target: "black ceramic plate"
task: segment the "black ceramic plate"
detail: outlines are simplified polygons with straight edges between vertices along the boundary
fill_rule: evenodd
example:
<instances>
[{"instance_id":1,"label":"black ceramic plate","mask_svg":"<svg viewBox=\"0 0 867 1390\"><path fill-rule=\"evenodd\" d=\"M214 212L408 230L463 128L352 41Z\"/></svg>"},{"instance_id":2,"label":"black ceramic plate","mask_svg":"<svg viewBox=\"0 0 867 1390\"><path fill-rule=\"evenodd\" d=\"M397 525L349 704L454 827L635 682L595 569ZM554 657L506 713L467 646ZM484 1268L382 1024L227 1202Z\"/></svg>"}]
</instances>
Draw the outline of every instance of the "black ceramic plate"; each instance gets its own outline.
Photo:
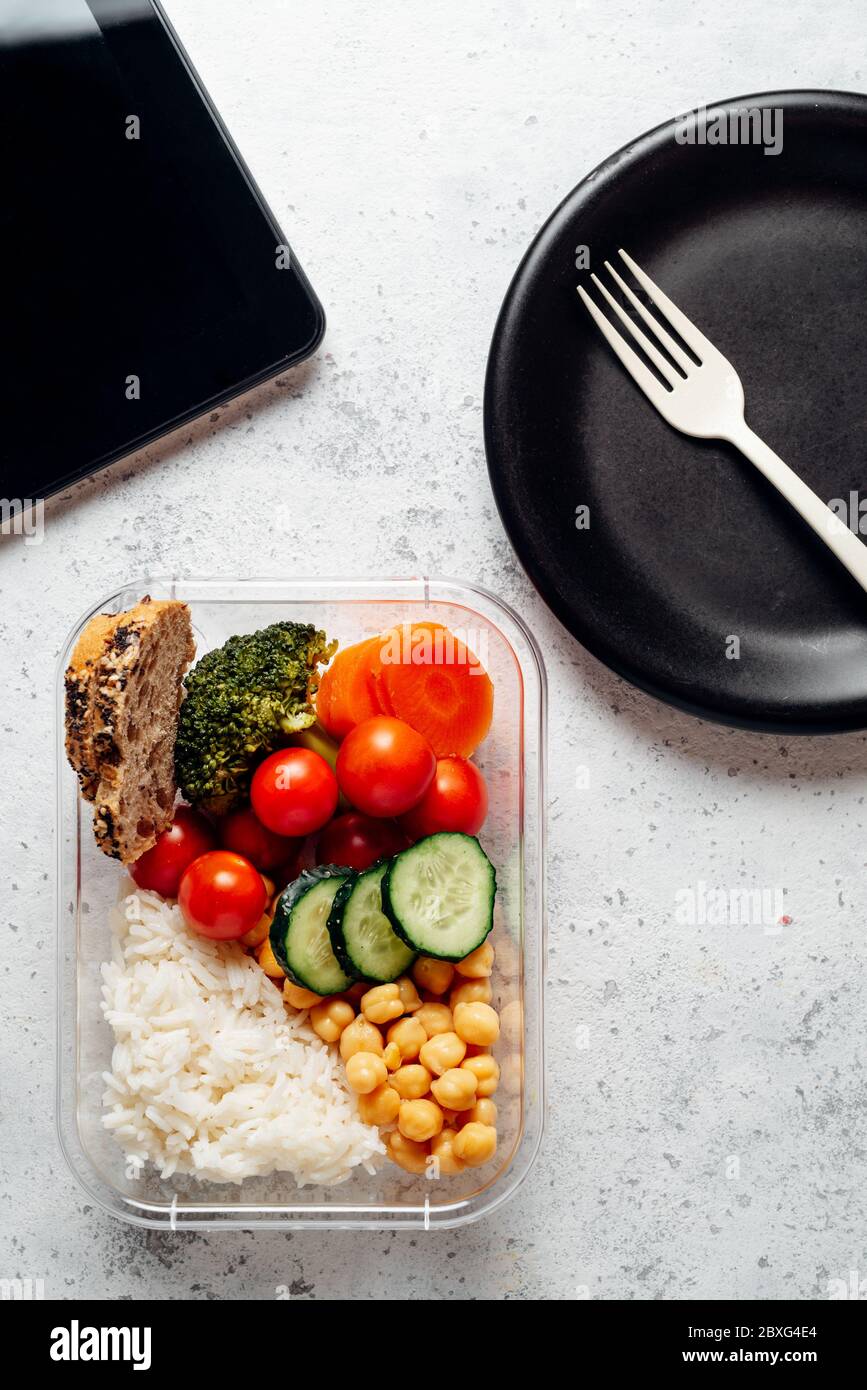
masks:
<instances>
[{"instance_id":1,"label":"black ceramic plate","mask_svg":"<svg viewBox=\"0 0 867 1390\"><path fill-rule=\"evenodd\" d=\"M681 144L687 127L670 120L610 158L575 189L541 230L515 275L495 329L486 382L485 425L489 472L502 518L523 565L550 607L576 637L611 667L655 696L720 721L793 732L831 731L867 725L867 596L753 466L727 446L684 437L665 424L620 366L577 298L576 247L587 246L593 271L623 246L736 367L745 385L747 421L825 501L845 503L850 524L867 526L867 97L847 93L793 92L742 98L708 109L704 131L758 132L758 123L729 125L733 111L761 108L768 146L782 129L782 149L770 154L761 143Z\"/></svg>"}]
</instances>

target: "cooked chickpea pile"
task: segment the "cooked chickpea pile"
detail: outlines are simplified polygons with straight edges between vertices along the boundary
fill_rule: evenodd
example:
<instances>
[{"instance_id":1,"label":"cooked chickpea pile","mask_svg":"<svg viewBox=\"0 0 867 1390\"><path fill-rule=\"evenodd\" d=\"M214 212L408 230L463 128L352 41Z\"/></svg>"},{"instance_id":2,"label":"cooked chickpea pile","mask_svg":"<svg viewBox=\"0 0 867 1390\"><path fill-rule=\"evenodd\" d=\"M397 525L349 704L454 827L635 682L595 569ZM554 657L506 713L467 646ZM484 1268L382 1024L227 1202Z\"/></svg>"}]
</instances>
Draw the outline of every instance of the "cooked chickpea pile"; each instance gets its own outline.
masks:
<instances>
[{"instance_id":1,"label":"cooked chickpea pile","mask_svg":"<svg viewBox=\"0 0 867 1390\"><path fill-rule=\"evenodd\" d=\"M392 983L373 986L358 984L342 995L324 999L286 980L283 987L284 1000L295 1009L309 1009L310 1026L326 1043L338 1043L349 1086L357 1094L359 1117L366 1123L388 1128L385 1140L389 1158L410 1173L425 1174L434 1158L438 1175L451 1175L486 1163L495 1155L497 1109L492 1097L500 1080L500 1069L490 1050L500 1035L500 1017L491 1005L494 950L488 941L456 965L432 958L418 957L409 975ZM259 959L266 972L278 978L265 948L260 948Z\"/></svg>"},{"instance_id":2,"label":"cooked chickpea pile","mask_svg":"<svg viewBox=\"0 0 867 1390\"><path fill-rule=\"evenodd\" d=\"M438 1175L452 1175L490 1161L497 1149L497 1107L492 1098L500 1081L500 1068L490 1050L500 1037L500 1017L491 1005L494 947L487 941L456 965L430 957L417 957L410 975L384 985L355 984L342 995L324 998L287 980L271 949L268 937L273 909L270 905L260 923L243 940L268 976L282 985L285 1002L297 1010L309 1010L310 1026L325 1043L338 1043L348 1083L357 1096L359 1116L365 1123L389 1128L385 1138L388 1156L406 1171L423 1175L434 1158ZM521 1005L507 1005L503 1017L503 1034L513 1033L520 1019L507 1021L507 1012ZM265 878L270 899L275 887Z\"/></svg>"}]
</instances>

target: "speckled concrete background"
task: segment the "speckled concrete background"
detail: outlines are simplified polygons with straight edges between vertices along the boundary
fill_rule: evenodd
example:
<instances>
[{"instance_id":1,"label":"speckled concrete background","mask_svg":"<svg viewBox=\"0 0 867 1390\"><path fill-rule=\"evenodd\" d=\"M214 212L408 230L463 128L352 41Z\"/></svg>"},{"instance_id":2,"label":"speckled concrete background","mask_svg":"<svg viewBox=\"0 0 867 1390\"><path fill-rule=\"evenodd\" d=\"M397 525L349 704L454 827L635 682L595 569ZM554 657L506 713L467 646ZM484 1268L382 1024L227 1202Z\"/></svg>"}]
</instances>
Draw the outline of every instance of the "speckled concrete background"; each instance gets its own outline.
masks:
<instances>
[{"instance_id":1,"label":"speckled concrete background","mask_svg":"<svg viewBox=\"0 0 867 1390\"><path fill-rule=\"evenodd\" d=\"M539 602L511 554L487 488L480 404L486 352L497 309L515 264L541 221L582 174L632 135L700 101L785 85L865 89L861 0L781 0L701 9L688 0L564 4L317 0L170 0L171 16L326 306L330 324L323 350L302 370L48 504L44 545L0 545L5 741L2 841L7 887L1 991L3 1071L1 1275L43 1278L50 1297L273 1298L278 1284L300 1297L552 1298L827 1297L829 1279L867 1274L867 1151L864 1071L867 739L787 742L700 725L627 688L572 643ZM547 990L551 1122L540 1161L514 1202L489 1220L462 1232L425 1235L294 1234L152 1235L122 1227L91 1207L66 1172L53 1132L52 677L62 638L85 606L125 578L148 570L202 573L445 573L480 581L519 608L544 647L551 685L550 852L551 962ZM676 892L698 885L785 888L785 928L686 926L675 920Z\"/></svg>"}]
</instances>

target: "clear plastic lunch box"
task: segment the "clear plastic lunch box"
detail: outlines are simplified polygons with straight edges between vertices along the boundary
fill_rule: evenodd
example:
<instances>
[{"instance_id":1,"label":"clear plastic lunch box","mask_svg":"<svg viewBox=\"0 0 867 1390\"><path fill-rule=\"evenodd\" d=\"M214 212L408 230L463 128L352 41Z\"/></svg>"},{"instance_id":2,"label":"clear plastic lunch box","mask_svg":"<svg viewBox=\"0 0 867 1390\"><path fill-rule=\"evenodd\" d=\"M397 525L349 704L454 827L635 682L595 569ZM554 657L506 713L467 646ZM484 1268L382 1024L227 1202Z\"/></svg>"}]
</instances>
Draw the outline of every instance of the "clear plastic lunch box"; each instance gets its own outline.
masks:
<instances>
[{"instance_id":1,"label":"clear plastic lunch box","mask_svg":"<svg viewBox=\"0 0 867 1390\"><path fill-rule=\"evenodd\" d=\"M165 577L130 583L90 610L70 635L59 662L57 686L58 885L58 1042L57 1111L60 1142L69 1166L91 1199L113 1215L139 1226L162 1229L358 1227L367 1229L453 1227L492 1212L513 1194L528 1173L540 1145L544 1120L543 990L546 947L544 856L545 673L538 647L521 619L504 603L478 587L449 580L191 580ZM139 1173L101 1123L104 1071L110 1067L113 1036L101 1013L101 963L110 957L110 911L117 899L124 871L97 849L91 830L91 808L79 798L76 778L64 758L63 675L78 633L93 613L125 611L148 593L155 598L179 598L190 605L199 655L237 633L249 632L280 619L310 620L344 645L408 620L438 620L462 637L487 668L496 687L492 730L476 756L490 789L490 812L481 838L497 869L499 887L493 941L496 948L493 1003L502 1011L503 1030L495 1051L503 1074L497 1095L499 1144L496 1157L487 1166L440 1178L410 1175L386 1160L374 1177L357 1168L346 1182L329 1188L298 1187L289 1173L245 1180L241 1185L205 1183L180 1174L164 1181L150 1164Z\"/></svg>"}]
</instances>

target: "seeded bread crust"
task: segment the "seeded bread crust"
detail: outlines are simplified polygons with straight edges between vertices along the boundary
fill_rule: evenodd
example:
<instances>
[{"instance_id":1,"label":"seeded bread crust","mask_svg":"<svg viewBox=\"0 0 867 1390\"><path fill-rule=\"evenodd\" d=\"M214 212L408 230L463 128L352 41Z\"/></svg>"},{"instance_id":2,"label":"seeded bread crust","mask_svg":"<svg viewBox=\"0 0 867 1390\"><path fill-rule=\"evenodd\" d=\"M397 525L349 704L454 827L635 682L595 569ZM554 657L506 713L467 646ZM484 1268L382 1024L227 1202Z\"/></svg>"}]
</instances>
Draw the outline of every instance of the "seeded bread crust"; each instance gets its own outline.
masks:
<instances>
[{"instance_id":1,"label":"seeded bread crust","mask_svg":"<svg viewBox=\"0 0 867 1390\"><path fill-rule=\"evenodd\" d=\"M132 862L153 845L159 835L171 822L175 798L174 747L184 671L195 654L188 606L176 601L153 601L147 598L131 610L116 616L98 615L79 638L67 676L67 753L79 776L83 794L94 803L94 833L101 850L124 863Z\"/></svg>"},{"instance_id":2,"label":"seeded bread crust","mask_svg":"<svg viewBox=\"0 0 867 1390\"><path fill-rule=\"evenodd\" d=\"M99 776L94 762L92 745L94 698L97 668L111 633L119 620L117 615L100 614L91 619L79 637L65 675L66 725L66 751L68 760L78 775L82 795L89 801L94 801L99 784Z\"/></svg>"}]
</instances>

